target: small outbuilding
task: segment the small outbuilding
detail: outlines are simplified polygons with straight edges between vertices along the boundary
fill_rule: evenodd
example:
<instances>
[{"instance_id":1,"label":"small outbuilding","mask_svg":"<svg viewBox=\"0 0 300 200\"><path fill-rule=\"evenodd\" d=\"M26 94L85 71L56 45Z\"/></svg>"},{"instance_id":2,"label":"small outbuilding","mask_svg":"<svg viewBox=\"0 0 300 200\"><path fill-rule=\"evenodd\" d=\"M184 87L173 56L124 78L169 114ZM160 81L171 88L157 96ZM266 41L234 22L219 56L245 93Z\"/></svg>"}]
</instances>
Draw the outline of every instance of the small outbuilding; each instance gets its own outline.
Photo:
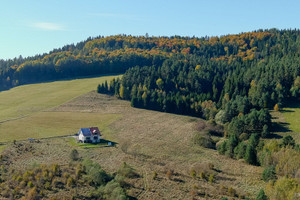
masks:
<instances>
[{"instance_id":1,"label":"small outbuilding","mask_svg":"<svg viewBox=\"0 0 300 200\"><path fill-rule=\"evenodd\" d=\"M101 134L98 128L99 127L92 127L88 128L81 128L78 133L78 139L80 143L99 143L100 141Z\"/></svg>"}]
</instances>

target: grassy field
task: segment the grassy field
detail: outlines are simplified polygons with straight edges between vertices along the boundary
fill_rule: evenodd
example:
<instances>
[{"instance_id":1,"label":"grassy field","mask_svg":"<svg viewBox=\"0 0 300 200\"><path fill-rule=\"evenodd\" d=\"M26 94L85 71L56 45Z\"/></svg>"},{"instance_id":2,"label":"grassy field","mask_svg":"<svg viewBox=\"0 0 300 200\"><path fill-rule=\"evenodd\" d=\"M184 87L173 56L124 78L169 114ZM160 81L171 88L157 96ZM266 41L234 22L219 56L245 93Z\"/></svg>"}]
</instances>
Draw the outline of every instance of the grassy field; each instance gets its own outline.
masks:
<instances>
[{"instance_id":1,"label":"grassy field","mask_svg":"<svg viewBox=\"0 0 300 200\"><path fill-rule=\"evenodd\" d=\"M299 133L300 133L300 122L299 124L300 116L300 106L299 104L292 107L288 107L283 109L282 112L285 119L288 124L289 122L289 128L293 131Z\"/></svg>"},{"instance_id":2,"label":"grassy field","mask_svg":"<svg viewBox=\"0 0 300 200\"><path fill-rule=\"evenodd\" d=\"M192 199L192 193L202 194L195 199L204 199L205 194L207 194L207 199L220 199L221 195L227 196L228 187L234 188L238 194L245 194L249 191L249 196L254 196L259 190L263 183L260 176L262 168L246 164L242 161L234 160L218 154L216 150L206 149L193 145L191 141L196 130L195 128L197 123L203 120L197 118L141 109L137 109L130 107L130 102L119 100L113 97L90 92L90 93L83 95L50 110L49 113L84 113L98 116L110 116L113 118L107 124L107 129L103 131L103 138L116 143L115 147L104 147L100 145L96 148L92 145L88 145L76 144L74 138L63 138L47 140L41 140L41 143L33 145L35 154L25 153L21 155L14 156L15 160L13 166L17 168L26 166L30 166L34 163L48 163L56 162L60 164L64 164L69 162L69 155L72 149L76 148L82 158L90 158L97 162L106 170L111 173L117 171L124 161L137 170L141 177L129 183L133 185L129 193L138 199ZM215 173L217 181L212 184L198 178L194 179L190 176L191 169L195 169L198 174L202 171L208 171L208 163L212 164L216 170L212 170L211 173ZM171 180L166 177L166 171L173 171L173 177ZM7 154L15 154L15 149L7 148ZM154 180L152 178L154 170L158 175L158 179ZM43 155L38 154L43 151ZM19 163L24 163L21 167Z\"/></svg>"},{"instance_id":3,"label":"grassy field","mask_svg":"<svg viewBox=\"0 0 300 200\"><path fill-rule=\"evenodd\" d=\"M100 130L105 130L106 133L107 125L121 117L117 114L109 114L87 113L61 112L40 112L18 120L9 121L1 125L0 128L1 133L6 133L1 136L1 141L3 142L15 140L20 140L28 138L38 138L58 136L65 135L70 135L76 133L82 127L89 127L94 126L99 127Z\"/></svg>"},{"instance_id":4,"label":"grassy field","mask_svg":"<svg viewBox=\"0 0 300 200\"><path fill-rule=\"evenodd\" d=\"M114 97L100 94L93 91L98 83L112 77L102 77L104 78L74 80L72 84L68 82L59 82L39 84L24 86L30 96L35 96L36 104L32 98L26 96L26 92L19 91L22 95L16 99L24 97L24 101L11 102L2 97L8 107L6 112L2 111L3 120L20 116L18 110L27 110L21 114L29 116L0 123L0 141L11 141L15 139L39 138L72 134L78 131L79 127L98 126L102 132L103 139L117 143L112 147L105 147L101 144L96 148L92 145L83 145L75 143L73 138L63 138L41 139L39 143L30 143L26 141L18 141L14 144L10 143L2 153L11 169L21 170L28 169L37 164L48 164L56 163L64 166L70 162L70 153L73 149L77 149L82 159L89 158L100 164L103 169L111 173L116 172L124 161L134 168L140 176L132 180L128 180L131 186L127 193L137 199L220 199L223 195L235 200L239 195L253 197L264 184L261 178L262 168L249 165L240 160L234 160L218 154L216 150L206 149L193 144L192 140L198 123L205 123L203 119L141 109L131 108L130 102L120 100ZM201 172L214 175L216 180L213 184L204 179L198 177ZM19 88L15 88L6 92L11 101L15 99L9 95L17 95ZM191 178L191 170L195 170L199 175L195 178ZM229 190L234 190L236 198L229 194ZM157 179L153 179L153 172L157 173ZM30 90L35 90L44 96L36 94ZM171 172L172 177L166 177L167 172ZM86 86L86 90L82 88L82 84ZM50 85L55 84L56 90ZM92 80L90 85L86 82ZM15 111L14 115L8 114ZM58 191L62 193L67 191Z\"/></svg>"},{"instance_id":5,"label":"grassy field","mask_svg":"<svg viewBox=\"0 0 300 200\"><path fill-rule=\"evenodd\" d=\"M112 114L107 115L103 114L78 112L45 112L90 91L95 90L98 84L113 78L113 76L102 76L104 77L78 79L74 80L58 81L49 83L45 83L26 85L13 88L11 90L0 92L0 142L4 142L11 141L15 139L18 140L30 138L38 138L49 137L76 133L80 127L93 126L97 126L101 129L106 129L107 125L120 117L120 116Z\"/></svg>"},{"instance_id":6,"label":"grassy field","mask_svg":"<svg viewBox=\"0 0 300 200\"><path fill-rule=\"evenodd\" d=\"M104 82L106 80L111 80L114 76L102 76L104 77L78 79L72 80L51 82L47 83L34 84L19 86L11 89L7 91L0 92L0 122L29 115L52 107L57 106L65 102L69 101L73 98L79 96L92 90L96 90L97 84Z\"/></svg>"}]
</instances>

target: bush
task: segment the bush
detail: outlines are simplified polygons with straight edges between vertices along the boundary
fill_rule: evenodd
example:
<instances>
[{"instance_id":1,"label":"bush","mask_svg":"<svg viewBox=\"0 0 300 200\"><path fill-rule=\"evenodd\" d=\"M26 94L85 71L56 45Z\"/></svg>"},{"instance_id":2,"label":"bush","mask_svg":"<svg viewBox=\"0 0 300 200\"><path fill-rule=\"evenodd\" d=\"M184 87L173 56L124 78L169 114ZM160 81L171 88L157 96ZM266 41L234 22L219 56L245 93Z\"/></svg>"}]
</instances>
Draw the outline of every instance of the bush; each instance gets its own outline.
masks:
<instances>
[{"instance_id":1,"label":"bush","mask_svg":"<svg viewBox=\"0 0 300 200\"><path fill-rule=\"evenodd\" d=\"M199 177L201 178L199 179L206 180L206 176L205 172L200 172Z\"/></svg>"},{"instance_id":2,"label":"bush","mask_svg":"<svg viewBox=\"0 0 300 200\"><path fill-rule=\"evenodd\" d=\"M153 175L152 178L154 181L157 177L157 172L155 171L153 171Z\"/></svg>"},{"instance_id":3,"label":"bush","mask_svg":"<svg viewBox=\"0 0 300 200\"><path fill-rule=\"evenodd\" d=\"M88 160L84 160L83 163L83 169L84 167L86 174L87 172L87 178L90 183L97 186L105 184L111 180L111 176L105 172L105 171L101 169L100 165L97 163L92 162L94 161Z\"/></svg>"},{"instance_id":4,"label":"bush","mask_svg":"<svg viewBox=\"0 0 300 200\"><path fill-rule=\"evenodd\" d=\"M294 147L295 145L295 141L292 136L288 135L289 136L284 136L283 140L282 141L282 146L287 147L285 146L289 146L287 145Z\"/></svg>"},{"instance_id":5,"label":"bush","mask_svg":"<svg viewBox=\"0 0 300 200\"><path fill-rule=\"evenodd\" d=\"M270 166L266 168L265 168L262 174L262 179L266 182L272 180L276 180L276 173L275 168L274 166Z\"/></svg>"},{"instance_id":6,"label":"bush","mask_svg":"<svg viewBox=\"0 0 300 200\"><path fill-rule=\"evenodd\" d=\"M173 171L172 170L168 170L166 174L166 176L170 181L173 175Z\"/></svg>"},{"instance_id":7,"label":"bush","mask_svg":"<svg viewBox=\"0 0 300 200\"><path fill-rule=\"evenodd\" d=\"M268 198L265 194L264 190L262 188L256 198L256 200L268 200Z\"/></svg>"},{"instance_id":8,"label":"bush","mask_svg":"<svg viewBox=\"0 0 300 200\"><path fill-rule=\"evenodd\" d=\"M51 188L51 183L47 181L44 185L44 187L46 190L50 190Z\"/></svg>"},{"instance_id":9,"label":"bush","mask_svg":"<svg viewBox=\"0 0 300 200\"><path fill-rule=\"evenodd\" d=\"M231 187L229 187L228 190L228 195L233 197L236 196L236 190Z\"/></svg>"},{"instance_id":10,"label":"bush","mask_svg":"<svg viewBox=\"0 0 300 200\"><path fill-rule=\"evenodd\" d=\"M224 155L226 151L227 144L227 140L226 140L223 142L219 145L218 145L217 149L220 154Z\"/></svg>"},{"instance_id":11,"label":"bush","mask_svg":"<svg viewBox=\"0 0 300 200\"><path fill-rule=\"evenodd\" d=\"M215 174L210 174L209 179L208 178L209 183L214 183L215 181Z\"/></svg>"},{"instance_id":12,"label":"bush","mask_svg":"<svg viewBox=\"0 0 300 200\"><path fill-rule=\"evenodd\" d=\"M91 199L98 199L117 200L126 200L128 199L126 193L119 183L113 180L113 181L108 182L105 186L101 186L96 190L93 191L90 195Z\"/></svg>"},{"instance_id":13,"label":"bush","mask_svg":"<svg viewBox=\"0 0 300 200\"><path fill-rule=\"evenodd\" d=\"M75 186L75 180L71 177L70 176L67 180L67 186L70 187L70 188Z\"/></svg>"},{"instance_id":14,"label":"bush","mask_svg":"<svg viewBox=\"0 0 300 200\"><path fill-rule=\"evenodd\" d=\"M119 169L117 173L122 176L129 178L133 178L138 176L138 175L132 167L130 166L125 162L124 162L120 169Z\"/></svg>"},{"instance_id":15,"label":"bush","mask_svg":"<svg viewBox=\"0 0 300 200\"><path fill-rule=\"evenodd\" d=\"M73 149L70 154L70 156L71 160L75 161L79 160L79 154L77 150L75 149Z\"/></svg>"},{"instance_id":16,"label":"bush","mask_svg":"<svg viewBox=\"0 0 300 200\"><path fill-rule=\"evenodd\" d=\"M215 143L212 139L208 132L202 133L204 132L199 132L201 133L196 133L194 136L193 140L194 144L196 144L206 148L210 148L214 149L215 147Z\"/></svg>"},{"instance_id":17,"label":"bush","mask_svg":"<svg viewBox=\"0 0 300 200\"><path fill-rule=\"evenodd\" d=\"M31 188L28 192L26 196L26 200L35 200L39 198L38 195L37 189L38 188L35 187Z\"/></svg>"},{"instance_id":18,"label":"bush","mask_svg":"<svg viewBox=\"0 0 300 200\"><path fill-rule=\"evenodd\" d=\"M92 168L89 172L89 174L88 172L90 178L95 185L102 185L106 184L109 180L111 180L110 176L103 170L99 168Z\"/></svg>"},{"instance_id":19,"label":"bush","mask_svg":"<svg viewBox=\"0 0 300 200\"><path fill-rule=\"evenodd\" d=\"M32 188L34 185L32 182L33 181L29 181L27 184L28 187Z\"/></svg>"},{"instance_id":20,"label":"bush","mask_svg":"<svg viewBox=\"0 0 300 200\"><path fill-rule=\"evenodd\" d=\"M191 176L194 180L196 177L196 172L193 168L190 173Z\"/></svg>"},{"instance_id":21,"label":"bush","mask_svg":"<svg viewBox=\"0 0 300 200\"><path fill-rule=\"evenodd\" d=\"M296 199L295 196L295 195L300 189L299 185L297 180L293 178L283 177L279 179L273 184L274 183L269 183L266 188L266 192L268 195L269 196L276 197L273 199L287 200L291 200Z\"/></svg>"}]
</instances>

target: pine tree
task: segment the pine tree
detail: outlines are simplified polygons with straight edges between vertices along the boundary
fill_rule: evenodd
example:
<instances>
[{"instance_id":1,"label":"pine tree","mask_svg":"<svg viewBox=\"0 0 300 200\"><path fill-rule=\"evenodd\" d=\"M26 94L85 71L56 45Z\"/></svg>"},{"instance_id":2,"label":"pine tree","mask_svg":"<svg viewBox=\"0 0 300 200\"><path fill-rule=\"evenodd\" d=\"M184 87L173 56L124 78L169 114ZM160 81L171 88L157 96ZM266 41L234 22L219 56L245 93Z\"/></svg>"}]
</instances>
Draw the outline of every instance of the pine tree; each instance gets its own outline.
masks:
<instances>
[{"instance_id":1,"label":"pine tree","mask_svg":"<svg viewBox=\"0 0 300 200\"><path fill-rule=\"evenodd\" d=\"M268 126L268 125L265 124L263 127L263 129L261 135L263 138L266 138L270 133Z\"/></svg>"},{"instance_id":2,"label":"pine tree","mask_svg":"<svg viewBox=\"0 0 300 200\"><path fill-rule=\"evenodd\" d=\"M100 84L98 84L97 88L97 92L100 93L102 93L102 89Z\"/></svg>"},{"instance_id":3,"label":"pine tree","mask_svg":"<svg viewBox=\"0 0 300 200\"><path fill-rule=\"evenodd\" d=\"M256 200L268 200L269 199L266 195L263 189L262 188L256 198Z\"/></svg>"},{"instance_id":4,"label":"pine tree","mask_svg":"<svg viewBox=\"0 0 300 200\"><path fill-rule=\"evenodd\" d=\"M245 154L245 157L244 158L247 163L254 165L258 164L257 163L256 146L257 146L259 141L259 137L255 134L252 134L248 142Z\"/></svg>"}]
</instances>

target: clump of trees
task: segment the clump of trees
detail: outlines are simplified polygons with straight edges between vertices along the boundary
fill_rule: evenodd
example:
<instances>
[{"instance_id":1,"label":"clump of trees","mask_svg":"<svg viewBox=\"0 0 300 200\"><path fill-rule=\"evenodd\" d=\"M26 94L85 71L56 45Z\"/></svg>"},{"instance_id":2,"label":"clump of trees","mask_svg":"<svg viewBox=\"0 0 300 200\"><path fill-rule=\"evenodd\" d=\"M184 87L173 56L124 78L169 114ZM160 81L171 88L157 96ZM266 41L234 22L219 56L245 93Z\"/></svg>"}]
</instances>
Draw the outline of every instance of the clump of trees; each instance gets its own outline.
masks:
<instances>
[{"instance_id":1,"label":"clump of trees","mask_svg":"<svg viewBox=\"0 0 300 200\"><path fill-rule=\"evenodd\" d=\"M126 188L129 185L125 183L125 178L131 178L132 171L135 171L128 165L122 166L118 172L114 175L109 174L101 168L99 164L89 160L75 162L67 166L61 166L56 164L48 165L38 165L31 170L25 171L8 171L1 177L0 192L0 197L15 199L27 199L32 200L44 198L58 190L70 190L77 187L87 187L90 191L89 195L84 198L91 199L118 199L127 200ZM75 193L72 198L83 198L75 195L79 193ZM120 171L126 170L126 174L121 174Z\"/></svg>"}]
</instances>

